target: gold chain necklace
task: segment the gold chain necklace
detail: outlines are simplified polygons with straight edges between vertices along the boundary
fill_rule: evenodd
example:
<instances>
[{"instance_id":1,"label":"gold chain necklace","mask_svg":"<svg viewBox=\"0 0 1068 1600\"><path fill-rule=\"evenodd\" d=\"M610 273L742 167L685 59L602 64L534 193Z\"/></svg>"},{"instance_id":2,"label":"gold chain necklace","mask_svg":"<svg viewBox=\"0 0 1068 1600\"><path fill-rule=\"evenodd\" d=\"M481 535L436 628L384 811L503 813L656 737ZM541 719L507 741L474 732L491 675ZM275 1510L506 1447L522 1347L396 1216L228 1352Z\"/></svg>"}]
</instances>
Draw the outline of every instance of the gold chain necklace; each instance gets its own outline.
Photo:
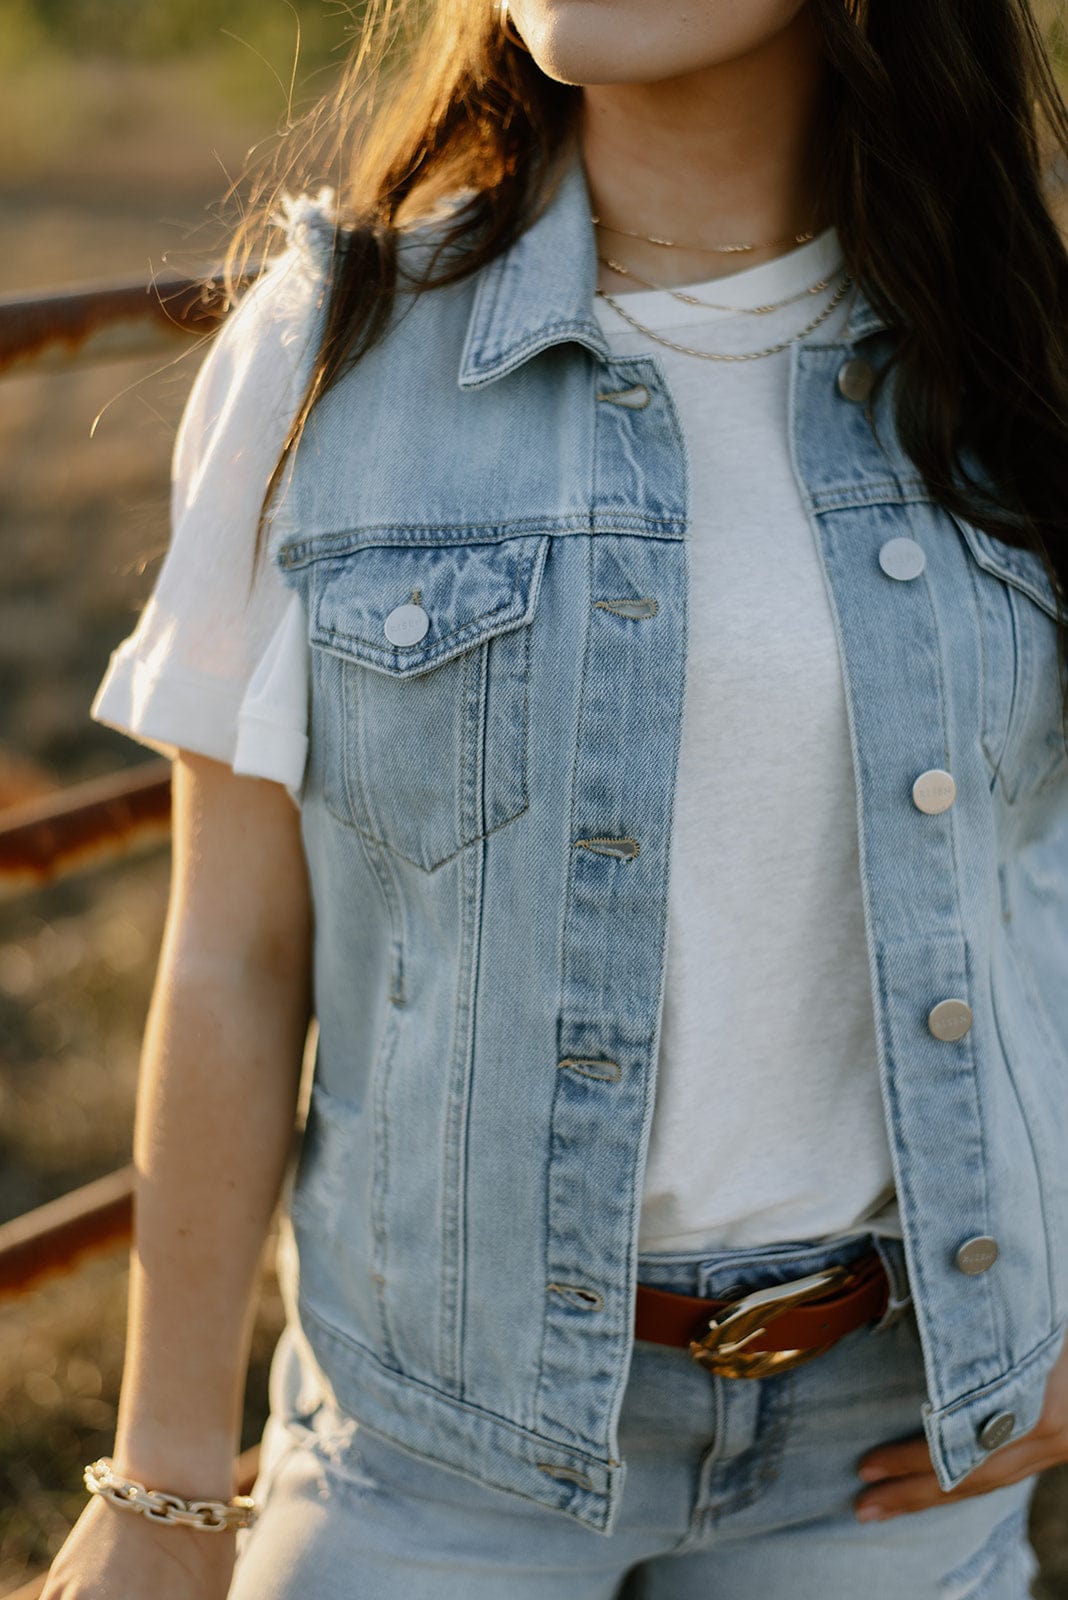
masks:
<instances>
[{"instance_id":1,"label":"gold chain necklace","mask_svg":"<svg viewBox=\"0 0 1068 1600\"><path fill-rule=\"evenodd\" d=\"M854 280L846 274L827 306L803 328L789 339L758 351L733 354L704 351L685 346L665 338L643 324L626 312L613 296L601 288L595 289L595 294L607 301L625 321L637 330L662 345L681 353L704 359L728 362L739 362L753 360L779 353L805 337L827 319L844 298Z\"/></svg>"},{"instance_id":2,"label":"gold chain necklace","mask_svg":"<svg viewBox=\"0 0 1068 1600\"><path fill-rule=\"evenodd\" d=\"M761 243L736 243L713 246L681 243L673 240L616 227L591 214L591 222L595 225L622 236L639 239L662 247L681 248L699 252L727 254L748 253L760 250L807 243L816 236L812 231L803 232L789 237Z\"/></svg>"},{"instance_id":3,"label":"gold chain necklace","mask_svg":"<svg viewBox=\"0 0 1068 1600\"><path fill-rule=\"evenodd\" d=\"M688 305L725 312L750 315L763 315L818 294L828 288L834 279L834 273L792 295L777 302L750 307L741 307L708 302L697 297L645 279L633 270L609 257L597 256L599 262L619 274L628 277L648 288L669 294L673 298Z\"/></svg>"}]
</instances>

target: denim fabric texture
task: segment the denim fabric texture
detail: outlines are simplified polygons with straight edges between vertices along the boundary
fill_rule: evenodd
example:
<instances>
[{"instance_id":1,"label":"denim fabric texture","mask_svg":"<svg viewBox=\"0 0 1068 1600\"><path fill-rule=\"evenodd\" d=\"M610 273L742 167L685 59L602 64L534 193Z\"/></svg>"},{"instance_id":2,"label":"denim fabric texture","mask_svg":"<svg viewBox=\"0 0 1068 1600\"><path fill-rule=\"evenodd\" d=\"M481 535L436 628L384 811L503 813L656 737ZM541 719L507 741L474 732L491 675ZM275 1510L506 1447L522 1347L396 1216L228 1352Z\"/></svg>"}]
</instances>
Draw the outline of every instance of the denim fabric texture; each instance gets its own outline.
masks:
<instances>
[{"instance_id":1,"label":"denim fabric texture","mask_svg":"<svg viewBox=\"0 0 1068 1600\"><path fill-rule=\"evenodd\" d=\"M264 1509L252 1534L239 1534L238 1563L228 1600L287 1600L299 1594L329 1600L678 1600L787 1596L806 1600L899 1600L1024 1600L1036 1563L1024 1531L1034 1478L989 1494L878 1524L861 1524L854 1515L857 1460L873 1443L911 1433L924 1391L923 1363L898 1240L881 1240L900 1309L878 1325L857 1329L824 1355L786 1375L755 1381L722 1379L703 1372L680 1350L636 1342L620 1423L621 1447L630 1464L613 1533L608 1539L545 1507L480 1484L476 1471L457 1473L395 1446L337 1411L304 1347L285 1335L272 1378L272 1409L254 1492ZM706 1260L674 1256L641 1260L641 1280L679 1292L708 1294L786 1281L855 1255L871 1242L859 1239L849 1245L722 1252Z\"/></svg>"},{"instance_id":2,"label":"denim fabric texture","mask_svg":"<svg viewBox=\"0 0 1068 1600\"><path fill-rule=\"evenodd\" d=\"M280 570L306 601L313 657L310 755L300 804L314 899L318 1050L307 1125L291 1193L291 1309L340 1410L383 1440L605 1533L617 1526L629 1464L621 1420L632 1361L639 1205L653 1102L664 976L666 891L672 860L672 816L687 655L689 463L673 400L655 357L611 359L591 308L597 266L583 166L572 156L549 205L506 253L468 280L418 297L402 293L388 335L316 406L275 510ZM844 362L886 365L892 336L858 293L844 342L793 346L789 427L793 458L833 609L849 713L878 1062L924 1376L900 1429L924 1429L941 1487L957 1486L989 1456L981 1436L994 1418L1015 1438L1033 1428L1068 1319L1068 771L1061 739L1053 593L1039 559L957 521L933 502L895 437L890 384L870 412L838 387ZM316 271L331 236L327 217L306 201L290 241ZM953 774L956 802L932 815L913 802L913 782L932 768ZM944 999L966 1001L973 1020L959 1039L937 1038L927 1018ZM424 610L427 630L412 644L391 643L386 619L411 604ZM915 576L891 576L879 554L903 538L923 557ZM962 1244L993 1237L998 1258L979 1273L956 1264ZM847 1161L828 1126L827 1162ZM648 404L619 402L642 384Z\"/></svg>"}]
</instances>

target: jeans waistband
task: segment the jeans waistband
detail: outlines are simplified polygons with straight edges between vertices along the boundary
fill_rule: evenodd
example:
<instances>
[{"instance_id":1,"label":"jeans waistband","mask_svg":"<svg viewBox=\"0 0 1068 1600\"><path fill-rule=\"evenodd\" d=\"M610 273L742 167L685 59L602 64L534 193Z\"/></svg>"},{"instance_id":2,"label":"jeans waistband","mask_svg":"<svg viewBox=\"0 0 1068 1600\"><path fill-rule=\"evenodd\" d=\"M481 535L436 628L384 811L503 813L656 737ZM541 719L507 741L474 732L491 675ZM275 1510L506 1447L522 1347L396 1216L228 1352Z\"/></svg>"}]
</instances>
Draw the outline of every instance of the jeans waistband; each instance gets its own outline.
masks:
<instances>
[{"instance_id":1,"label":"jeans waistband","mask_svg":"<svg viewBox=\"0 0 1068 1600\"><path fill-rule=\"evenodd\" d=\"M897 1238L865 1233L834 1241L791 1242L767 1246L725 1249L703 1254L649 1254L639 1257L638 1279L641 1283L673 1292L705 1298L735 1298L743 1294L798 1278L837 1264L846 1265L874 1248L882 1258L890 1285L890 1298L883 1322L911 1301L903 1242Z\"/></svg>"}]
</instances>

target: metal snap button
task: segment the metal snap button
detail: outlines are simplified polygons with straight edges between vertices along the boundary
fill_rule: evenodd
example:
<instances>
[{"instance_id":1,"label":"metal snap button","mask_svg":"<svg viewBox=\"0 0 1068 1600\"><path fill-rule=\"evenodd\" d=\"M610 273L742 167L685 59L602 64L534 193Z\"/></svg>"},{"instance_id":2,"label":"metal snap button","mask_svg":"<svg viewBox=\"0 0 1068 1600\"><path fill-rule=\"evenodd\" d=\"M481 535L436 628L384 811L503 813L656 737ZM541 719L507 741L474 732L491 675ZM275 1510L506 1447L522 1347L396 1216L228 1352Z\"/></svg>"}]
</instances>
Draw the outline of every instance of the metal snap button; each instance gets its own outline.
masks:
<instances>
[{"instance_id":1,"label":"metal snap button","mask_svg":"<svg viewBox=\"0 0 1068 1600\"><path fill-rule=\"evenodd\" d=\"M879 550L879 564L884 573L895 580L906 581L916 578L924 570L926 558L922 547L914 540L904 537L888 540Z\"/></svg>"},{"instance_id":2,"label":"metal snap button","mask_svg":"<svg viewBox=\"0 0 1068 1600\"><path fill-rule=\"evenodd\" d=\"M949 998L935 1005L928 1015L928 1027L933 1036L944 1041L956 1041L966 1035L972 1025L973 1015L971 1008L965 1001L957 998Z\"/></svg>"},{"instance_id":3,"label":"metal snap button","mask_svg":"<svg viewBox=\"0 0 1068 1600\"><path fill-rule=\"evenodd\" d=\"M979 1275L987 1271L997 1260L999 1252L996 1240L987 1236L976 1236L964 1242L956 1252L955 1263L960 1271L968 1275Z\"/></svg>"},{"instance_id":4,"label":"metal snap button","mask_svg":"<svg viewBox=\"0 0 1068 1600\"><path fill-rule=\"evenodd\" d=\"M1009 1411L990 1418L981 1428L978 1435L978 1441L984 1450L992 1450L1007 1442L1012 1436L1016 1423L1015 1415Z\"/></svg>"},{"instance_id":5,"label":"metal snap button","mask_svg":"<svg viewBox=\"0 0 1068 1600\"><path fill-rule=\"evenodd\" d=\"M934 815L946 811L955 802L956 786L953 777L943 769L930 769L918 776L912 787L912 797L915 805L921 812Z\"/></svg>"},{"instance_id":6,"label":"metal snap button","mask_svg":"<svg viewBox=\"0 0 1068 1600\"><path fill-rule=\"evenodd\" d=\"M844 398L854 403L862 404L868 400L874 384L875 374L870 364L864 360L849 359L840 367L837 377L837 384L839 391Z\"/></svg>"},{"instance_id":7,"label":"metal snap button","mask_svg":"<svg viewBox=\"0 0 1068 1600\"><path fill-rule=\"evenodd\" d=\"M384 630L387 639L396 646L411 646L421 641L429 629L429 616L421 605L408 603L395 607L385 619Z\"/></svg>"}]
</instances>

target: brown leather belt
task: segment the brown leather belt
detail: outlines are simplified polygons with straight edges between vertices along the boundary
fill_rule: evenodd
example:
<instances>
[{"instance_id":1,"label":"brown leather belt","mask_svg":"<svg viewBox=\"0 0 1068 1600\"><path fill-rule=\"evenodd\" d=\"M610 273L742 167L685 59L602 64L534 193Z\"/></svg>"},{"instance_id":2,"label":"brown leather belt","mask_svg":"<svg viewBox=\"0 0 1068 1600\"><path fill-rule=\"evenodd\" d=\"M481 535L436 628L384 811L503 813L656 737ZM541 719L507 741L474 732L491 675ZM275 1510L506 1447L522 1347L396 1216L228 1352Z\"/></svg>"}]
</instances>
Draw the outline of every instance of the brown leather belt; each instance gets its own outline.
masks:
<instances>
[{"instance_id":1,"label":"brown leather belt","mask_svg":"<svg viewBox=\"0 0 1068 1600\"><path fill-rule=\"evenodd\" d=\"M889 1300L889 1285L881 1255L874 1249L854 1261L730 1300L694 1298L638 1284L634 1333L638 1339L687 1349L698 1363L722 1377L760 1377L790 1369L826 1351L843 1336L882 1315Z\"/></svg>"}]
</instances>

